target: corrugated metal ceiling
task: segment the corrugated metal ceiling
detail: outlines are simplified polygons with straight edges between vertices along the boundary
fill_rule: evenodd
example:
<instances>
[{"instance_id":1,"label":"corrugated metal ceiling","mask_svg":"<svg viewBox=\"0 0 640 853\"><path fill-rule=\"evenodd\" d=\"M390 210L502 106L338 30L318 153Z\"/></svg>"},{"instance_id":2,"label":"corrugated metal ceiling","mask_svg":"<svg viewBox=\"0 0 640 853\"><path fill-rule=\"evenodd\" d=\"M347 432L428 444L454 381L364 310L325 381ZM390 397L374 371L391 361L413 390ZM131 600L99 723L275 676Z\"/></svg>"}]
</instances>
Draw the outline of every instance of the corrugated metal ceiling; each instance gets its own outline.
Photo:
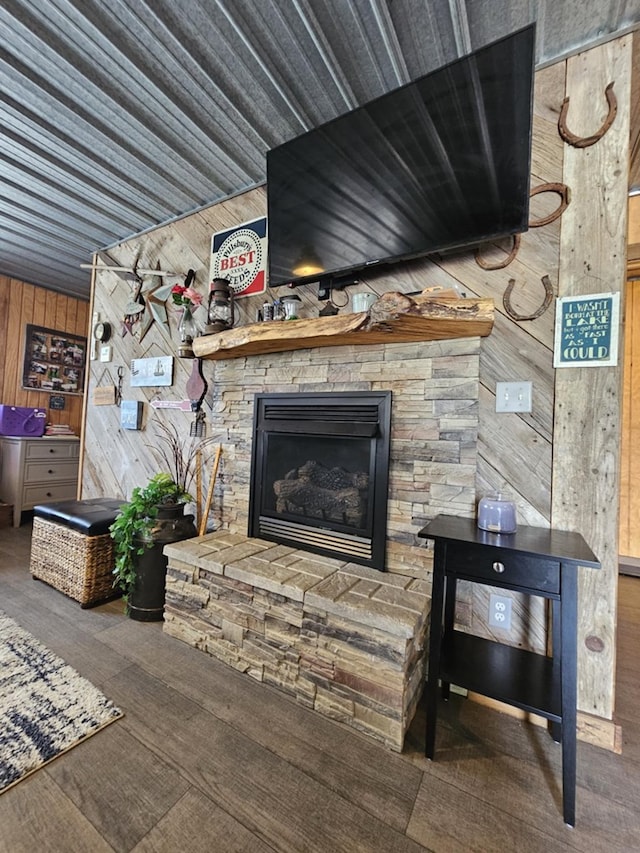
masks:
<instances>
[{"instance_id":1,"label":"corrugated metal ceiling","mask_svg":"<svg viewBox=\"0 0 640 853\"><path fill-rule=\"evenodd\" d=\"M640 0L314 0L39 0L4 0L0 9L0 120L2 187L0 194L0 273L76 296L89 297L89 272L80 268L96 249L260 183L265 180L265 154L269 148L535 20L538 24L537 62L541 65L636 26L640 19Z\"/></svg>"}]
</instances>

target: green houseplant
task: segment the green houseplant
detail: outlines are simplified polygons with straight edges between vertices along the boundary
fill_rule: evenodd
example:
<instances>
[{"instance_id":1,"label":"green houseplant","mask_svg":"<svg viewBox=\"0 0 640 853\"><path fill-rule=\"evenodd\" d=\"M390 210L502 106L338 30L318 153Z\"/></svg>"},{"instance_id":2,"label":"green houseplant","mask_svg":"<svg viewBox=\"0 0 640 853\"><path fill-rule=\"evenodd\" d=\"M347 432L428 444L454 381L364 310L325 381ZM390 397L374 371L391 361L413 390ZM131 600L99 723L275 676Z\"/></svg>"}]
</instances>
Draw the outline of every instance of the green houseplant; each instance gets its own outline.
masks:
<instances>
[{"instance_id":1,"label":"green houseplant","mask_svg":"<svg viewBox=\"0 0 640 853\"><path fill-rule=\"evenodd\" d=\"M169 470L160 472L151 477L145 486L133 488L130 501L122 506L110 529L115 551L114 584L122 590L128 613L132 618L147 621L162 619L164 600L164 587L167 561L162 552L165 544L197 535L192 516L183 514L185 503L194 500L188 490L196 475L197 466L201 464L202 451L213 439L193 439L186 443L181 441L175 428L158 422L156 432L159 443L150 447Z\"/></svg>"},{"instance_id":2,"label":"green houseplant","mask_svg":"<svg viewBox=\"0 0 640 853\"><path fill-rule=\"evenodd\" d=\"M150 534L162 505L182 504L192 498L168 473L160 472L153 476L145 487L134 487L130 501L122 506L117 517L110 528L111 536L114 540L115 560L114 573L117 585L122 589L127 607L136 581L138 566L138 558L144 554L145 550L152 547L153 540Z\"/></svg>"}]
</instances>

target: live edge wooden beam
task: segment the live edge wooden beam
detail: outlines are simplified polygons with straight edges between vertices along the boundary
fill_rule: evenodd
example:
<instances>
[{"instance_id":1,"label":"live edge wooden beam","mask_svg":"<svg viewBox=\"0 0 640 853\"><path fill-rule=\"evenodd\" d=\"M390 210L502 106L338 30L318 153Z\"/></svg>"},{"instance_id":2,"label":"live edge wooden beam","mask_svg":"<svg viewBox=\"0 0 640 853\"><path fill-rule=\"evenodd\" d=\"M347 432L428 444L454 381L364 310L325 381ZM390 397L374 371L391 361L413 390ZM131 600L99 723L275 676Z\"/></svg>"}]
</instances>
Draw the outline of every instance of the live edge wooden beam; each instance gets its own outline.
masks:
<instances>
[{"instance_id":1,"label":"live edge wooden beam","mask_svg":"<svg viewBox=\"0 0 640 853\"><path fill-rule=\"evenodd\" d=\"M278 322L272 321L237 327L221 333L197 337L192 344L196 357L215 360L326 346L400 343L484 336L490 334L494 321L494 304L492 299L436 297L423 294L411 297L395 292L389 292L380 297L368 312Z\"/></svg>"}]
</instances>

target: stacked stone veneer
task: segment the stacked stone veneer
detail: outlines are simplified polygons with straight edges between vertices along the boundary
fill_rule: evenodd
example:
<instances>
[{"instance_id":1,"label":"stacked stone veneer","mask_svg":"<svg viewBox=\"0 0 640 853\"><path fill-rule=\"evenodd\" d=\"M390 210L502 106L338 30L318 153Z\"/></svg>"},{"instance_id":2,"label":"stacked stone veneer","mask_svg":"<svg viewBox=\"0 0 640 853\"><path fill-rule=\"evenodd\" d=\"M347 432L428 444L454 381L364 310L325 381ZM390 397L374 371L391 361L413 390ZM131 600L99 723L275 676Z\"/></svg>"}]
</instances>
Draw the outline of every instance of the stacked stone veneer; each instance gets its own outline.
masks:
<instances>
[{"instance_id":1,"label":"stacked stone veneer","mask_svg":"<svg viewBox=\"0 0 640 853\"><path fill-rule=\"evenodd\" d=\"M169 560L164 631L205 651L237 669L287 692L313 709L358 728L400 751L424 683L425 668L424 647L429 611L428 583L314 555L294 548L223 532L165 546Z\"/></svg>"},{"instance_id":2,"label":"stacked stone veneer","mask_svg":"<svg viewBox=\"0 0 640 853\"><path fill-rule=\"evenodd\" d=\"M165 630L263 681L279 686L316 710L349 723L399 749L420 693L424 669L424 641L432 560L430 551L417 535L424 523L439 513L474 515L479 381L479 338L446 341L313 349L207 363L213 395L210 434L221 436L223 451L214 497L214 523L218 533L166 547L169 561ZM277 393L390 390L392 394L391 436L387 525L387 573L247 537L250 469L254 397L257 392Z\"/></svg>"}]
</instances>

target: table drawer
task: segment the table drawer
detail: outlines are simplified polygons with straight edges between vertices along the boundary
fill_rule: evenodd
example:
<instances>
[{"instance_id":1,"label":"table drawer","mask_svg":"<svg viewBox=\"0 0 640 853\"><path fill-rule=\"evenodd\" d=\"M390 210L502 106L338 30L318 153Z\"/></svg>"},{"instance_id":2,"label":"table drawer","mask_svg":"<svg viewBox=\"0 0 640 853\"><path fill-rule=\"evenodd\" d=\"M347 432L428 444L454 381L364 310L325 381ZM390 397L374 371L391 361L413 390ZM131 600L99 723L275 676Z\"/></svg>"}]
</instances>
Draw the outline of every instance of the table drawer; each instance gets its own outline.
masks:
<instances>
[{"instance_id":1,"label":"table drawer","mask_svg":"<svg viewBox=\"0 0 640 853\"><path fill-rule=\"evenodd\" d=\"M72 482L53 482L50 484L41 484L28 486L24 486L22 498L22 510L32 509L37 504L60 500L75 499L77 491L77 485L75 481Z\"/></svg>"},{"instance_id":2,"label":"table drawer","mask_svg":"<svg viewBox=\"0 0 640 853\"><path fill-rule=\"evenodd\" d=\"M67 441L59 439L50 440L44 439L29 441L25 449L25 457L27 460L40 459L76 459L79 455L79 441L75 440L71 441Z\"/></svg>"},{"instance_id":3,"label":"table drawer","mask_svg":"<svg viewBox=\"0 0 640 853\"><path fill-rule=\"evenodd\" d=\"M62 480L66 481L71 480L77 477L78 469L78 461L71 459L61 459L54 456L51 460L47 460L40 462L31 461L25 464L24 483L27 484Z\"/></svg>"},{"instance_id":4,"label":"table drawer","mask_svg":"<svg viewBox=\"0 0 640 853\"><path fill-rule=\"evenodd\" d=\"M519 586L556 594L560 592L560 563L551 559L511 553L501 548L447 543L447 570L471 578L477 578L489 583Z\"/></svg>"}]
</instances>

